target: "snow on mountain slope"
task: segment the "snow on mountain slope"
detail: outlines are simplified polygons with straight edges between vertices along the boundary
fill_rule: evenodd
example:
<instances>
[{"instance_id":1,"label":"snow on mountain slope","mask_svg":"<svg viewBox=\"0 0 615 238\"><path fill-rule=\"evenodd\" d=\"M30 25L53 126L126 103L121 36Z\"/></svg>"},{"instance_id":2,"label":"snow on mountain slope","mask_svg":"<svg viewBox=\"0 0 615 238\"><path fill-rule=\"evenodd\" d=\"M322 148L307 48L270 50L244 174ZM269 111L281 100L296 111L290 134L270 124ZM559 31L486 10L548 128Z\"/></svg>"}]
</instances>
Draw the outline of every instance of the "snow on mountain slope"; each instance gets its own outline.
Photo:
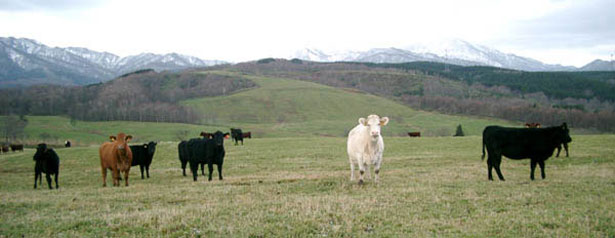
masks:
<instances>
[{"instance_id":1,"label":"snow on mountain slope","mask_svg":"<svg viewBox=\"0 0 615 238\"><path fill-rule=\"evenodd\" d=\"M306 60L326 62L337 61L351 61L381 63L396 63L420 61L429 61L456 64L467 66L472 65L481 65L498 67L529 71L567 71L576 70L576 67L545 64L539 61L511 54L507 54L491 48L479 45L475 45L462 40L450 40L433 41L422 43L417 43L401 48L377 48L362 52L347 52L329 53L316 49L305 49L298 52L292 57Z\"/></svg>"},{"instance_id":2,"label":"snow on mountain slope","mask_svg":"<svg viewBox=\"0 0 615 238\"><path fill-rule=\"evenodd\" d=\"M147 53L126 57L122 57L106 52L99 52L77 47L62 48L58 47L49 47L34 40L29 39L8 37L9 38L0 37L0 87L6 86L2 82L11 82L10 85L27 85L35 83L70 84L78 85L109 80L125 73L147 68L158 71L169 70L177 70L194 67L202 67L225 63L221 61L211 60L203 60L196 57L173 53L162 55Z\"/></svg>"}]
</instances>

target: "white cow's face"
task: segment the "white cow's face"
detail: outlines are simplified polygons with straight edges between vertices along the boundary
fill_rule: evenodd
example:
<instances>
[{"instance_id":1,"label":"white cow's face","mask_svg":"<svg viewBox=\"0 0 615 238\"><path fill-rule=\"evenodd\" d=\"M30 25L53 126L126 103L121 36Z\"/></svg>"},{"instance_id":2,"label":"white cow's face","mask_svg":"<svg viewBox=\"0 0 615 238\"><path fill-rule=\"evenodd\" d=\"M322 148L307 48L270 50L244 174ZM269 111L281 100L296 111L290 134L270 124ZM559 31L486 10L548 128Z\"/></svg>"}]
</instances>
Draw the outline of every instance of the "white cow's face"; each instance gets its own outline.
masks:
<instances>
[{"instance_id":1,"label":"white cow's face","mask_svg":"<svg viewBox=\"0 0 615 238\"><path fill-rule=\"evenodd\" d=\"M387 124L389 120L388 117L383 117L381 118L377 115L370 115L366 118L368 119L362 118L359 119L359 123L363 125L368 127L369 134L374 139L379 137L380 136L381 126L383 126Z\"/></svg>"}]
</instances>

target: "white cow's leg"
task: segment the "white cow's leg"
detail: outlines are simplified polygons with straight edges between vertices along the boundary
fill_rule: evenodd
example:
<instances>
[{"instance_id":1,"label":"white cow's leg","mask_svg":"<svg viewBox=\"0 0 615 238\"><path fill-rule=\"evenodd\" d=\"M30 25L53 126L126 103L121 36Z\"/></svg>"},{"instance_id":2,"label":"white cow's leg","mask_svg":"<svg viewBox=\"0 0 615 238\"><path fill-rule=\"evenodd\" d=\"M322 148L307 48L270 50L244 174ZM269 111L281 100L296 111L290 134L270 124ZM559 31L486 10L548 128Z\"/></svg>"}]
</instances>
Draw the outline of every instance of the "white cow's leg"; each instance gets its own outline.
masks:
<instances>
[{"instance_id":1,"label":"white cow's leg","mask_svg":"<svg viewBox=\"0 0 615 238\"><path fill-rule=\"evenodd\" d=\"M369 163L365 163L366 175L366 179L371 179L370 166L370 164Z\"/></svg>"},{"instance_id":2,"label":"white cow's leg","mask_svg":"<svg viewBox=\"0 0 615 238\"><path fill-rule=\"evenodd\" d=\"M351 160L350 163L350 167L351 171L350 178L351 181L354 181L355 177L354 173L355 167L354 163Z\"/></svg>"},{"instance_id":3,"label":"white cow's leg","mask_svg":"<svg viewBox=\"0 0 615 238\"><path fill-rule=\"evenodd\" d=\"M364 159L361 154L358 157L359 171L360 173L359 180L358 184L359 183L361 186L364 182L365 164Z\"/></svg>"},{"instance_id":4,"label":"white cow's leg","mask_svg":"<svg viewBox=\"0 0 615 238\"><path fill-rule=\"evenodd\" d=\"M379 179L379 174L381 163L380 161L376 163L374 167L374 174L375 172L374 182L377 183Z\"/></svg>"}]
</instances>

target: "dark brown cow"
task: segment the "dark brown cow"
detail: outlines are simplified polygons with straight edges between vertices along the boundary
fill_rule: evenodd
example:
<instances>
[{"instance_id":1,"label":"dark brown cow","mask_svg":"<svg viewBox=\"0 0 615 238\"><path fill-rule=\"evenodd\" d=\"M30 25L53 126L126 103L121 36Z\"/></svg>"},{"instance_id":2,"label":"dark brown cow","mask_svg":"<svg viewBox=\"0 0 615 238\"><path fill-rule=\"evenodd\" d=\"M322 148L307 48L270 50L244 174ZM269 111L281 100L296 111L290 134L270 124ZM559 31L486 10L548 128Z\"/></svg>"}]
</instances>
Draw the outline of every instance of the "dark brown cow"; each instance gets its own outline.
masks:
<instances>
[{"instance_id":1,"label":"dark brown cow","mask_svg":"<svg viewBox=\"0 0 615 238\"><path fill-rule=\"evenodd\" d=\"M9 152L9 146L5 145L3 145L1 146L1 150L4 154L5 153Z\"/></svg>"},{"instance_id":2,"label":"dark brown cow","mask_svg":"<svg viewBox=\"0 0 615 238\"><path fill-rule=\"evenodd\" d=\"M205 132L201 132L200 135L201 136L208 139L212 139L214 134L212 133Z\"/></svg>"},{"instance_id":3,"label":"dark brown cow","mask_svg":"<svg viewBox=\"0 0 615 238\"><path fill-rule=\"evenodd\" d=\"M420 132L410 132L409 131L408 136L413 137L419 137L421 136Z\"/></svg>"},{"instance_id":4,"label":"dark brown cow","mask_svg":"<svg viewBox=\"0 0 615 238\"><path fill-rule=\"evenodd\" d=\"M99 153L101 161L101 168L103 183L103 187L106 187L106 181L107 169L112 170L113 184L115 186L119 186L120 172L124 173L125 186L128 186L128 179L132 161L132 152L130 148L127 144L133 137L120 132L117 137L113 136L109 137L113 142L106 142L102 144L99 150Z\"/></svg>"},{"instance_id":5,"label":"dark brown cow","mask_svg":"<svg viewBox=\"0 0 615 238\"><path fill-rule=\"evenodd\" d=\"M242 137L245 138L251 138L251 132L244 132L243 134L242 132Z\"/></svg>"},{"instance_id":6,"label":"dark brown cow","mask_svg":"<svg viewBox=\"0 0 615 238\"><path fill-rule=\"evenodd\" d=\"M528 128L541 128L541 124L539 123L525 123L525 127Z\"/></svg>"}]
</instances>

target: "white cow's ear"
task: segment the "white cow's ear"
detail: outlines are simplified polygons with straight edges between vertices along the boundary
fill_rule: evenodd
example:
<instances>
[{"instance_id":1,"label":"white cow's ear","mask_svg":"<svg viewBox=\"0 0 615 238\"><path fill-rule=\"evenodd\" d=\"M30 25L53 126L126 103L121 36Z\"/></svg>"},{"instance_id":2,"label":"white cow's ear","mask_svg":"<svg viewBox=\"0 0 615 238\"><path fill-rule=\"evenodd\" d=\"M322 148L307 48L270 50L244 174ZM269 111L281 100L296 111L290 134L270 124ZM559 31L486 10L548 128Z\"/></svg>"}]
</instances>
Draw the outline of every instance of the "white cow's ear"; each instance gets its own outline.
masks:
<instances>
[{"instance_id":1,"label":"white cow's ear","mask_svg":"<svg viewBox=\"0 0 615 238\"><path fill-rule=\"evenodd\" d=\"M361 124L365 126L367 126L366 121L366 119L364 118L359 118L358 122L360 123L358 124Z\"/></svg>"},{"instance_id":2,"label":"white cow's ear","mask_svg":"<svg viewBox=\"0 0 615 238\"><path fill-rule=\"evenodd\" d=\"M383 126L388 124L389 120L389 118L387 117L382 117L380 120L380 125Z\"/></svg>"}]
</instances>

